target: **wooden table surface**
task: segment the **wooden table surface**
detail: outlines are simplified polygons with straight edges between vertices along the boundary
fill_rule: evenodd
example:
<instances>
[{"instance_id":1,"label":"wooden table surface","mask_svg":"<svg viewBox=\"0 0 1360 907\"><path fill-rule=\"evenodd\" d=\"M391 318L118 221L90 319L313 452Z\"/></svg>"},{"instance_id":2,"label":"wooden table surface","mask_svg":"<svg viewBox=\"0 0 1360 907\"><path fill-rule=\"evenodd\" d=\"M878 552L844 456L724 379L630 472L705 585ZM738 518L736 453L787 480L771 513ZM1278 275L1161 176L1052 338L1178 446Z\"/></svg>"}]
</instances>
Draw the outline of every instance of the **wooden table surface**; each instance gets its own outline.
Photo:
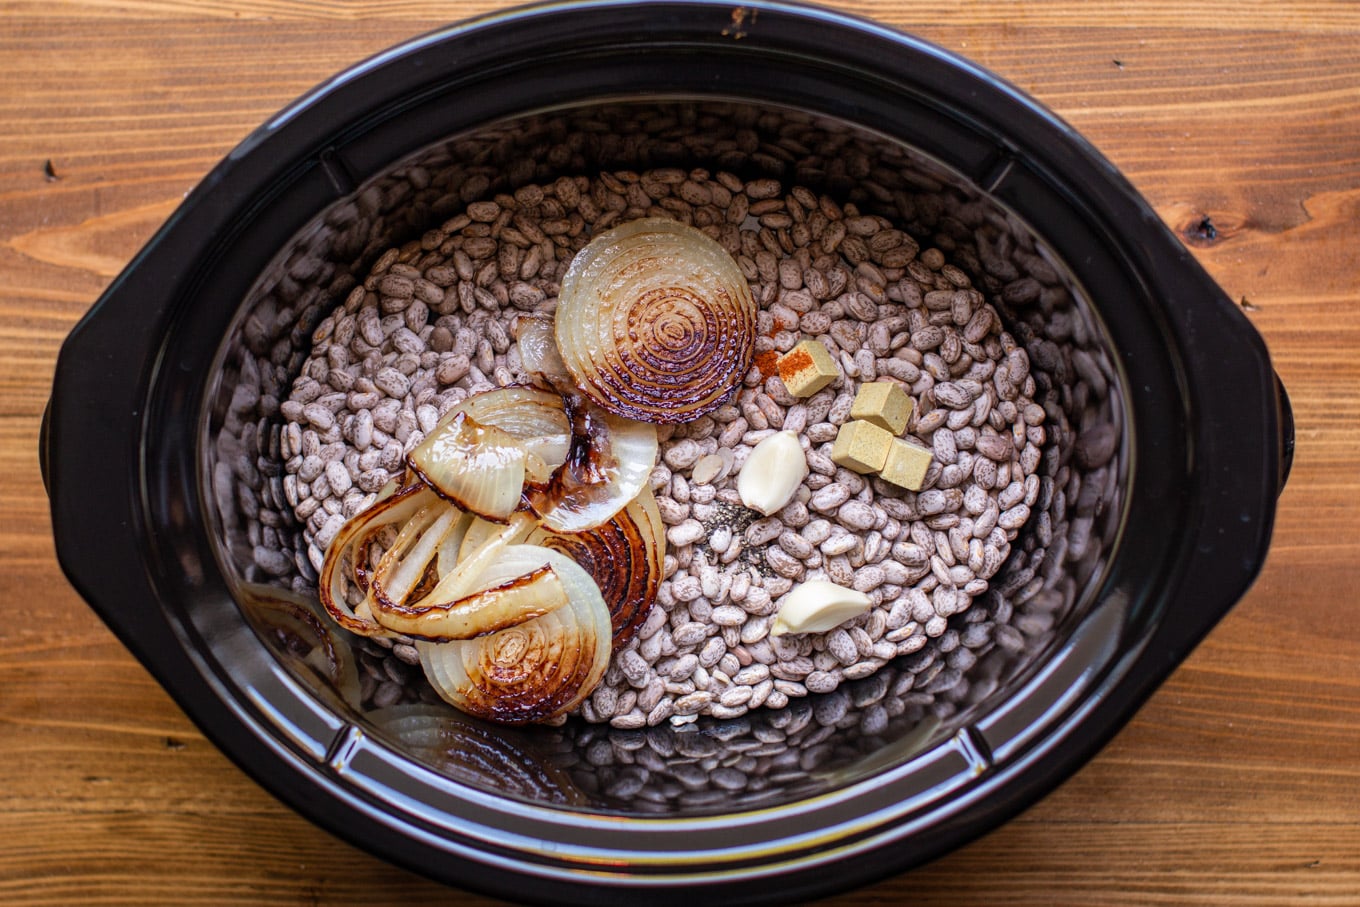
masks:
<instances>
[{"instance_id":1,"label":"wooden table surface","mask_svg":"<svg viewBox=\"0 0 1360 907\"><path fill-rule=\"evenodd\" d=\"M982 63L1037 96L1082 131L1127 174L1262 332L1294 401L1299 448L1266 566L1256 586L1118 737L1072 780L1009 825L929 866L825 903L945 905L993 904L1360 905L1360 472L1353 463L1360 448L1360 5L1348 0L1104 0L862 0L838 5L920 34ZM503 5L486 0L9 0L0 6L0 574L14 579L0 607L0 902L8 904L493 904L383 864L310 825L258 788L211 746L68 586L56 565L37 461L37 426L63 336L198 179L258 123L316 82L369 54L445 22Z\"/></svg>"}]
</instances>

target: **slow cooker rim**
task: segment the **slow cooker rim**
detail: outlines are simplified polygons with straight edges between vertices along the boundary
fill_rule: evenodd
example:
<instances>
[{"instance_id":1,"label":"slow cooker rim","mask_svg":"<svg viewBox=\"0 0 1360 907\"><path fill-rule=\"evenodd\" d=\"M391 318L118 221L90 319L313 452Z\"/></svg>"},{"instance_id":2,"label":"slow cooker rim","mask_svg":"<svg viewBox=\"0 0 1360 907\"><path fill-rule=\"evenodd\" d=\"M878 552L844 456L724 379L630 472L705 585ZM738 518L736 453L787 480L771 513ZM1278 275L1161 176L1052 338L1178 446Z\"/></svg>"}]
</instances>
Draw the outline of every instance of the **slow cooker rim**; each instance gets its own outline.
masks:
<instances>
[{"instance_id":1,"label":"slow cooker rim","mask_svg":"<svg viewBox=\"0 0 1360 907\"><path fill-rule=\"evenodd\" d=\"M125 274L106 295L106 298L112 296L121 287L125 285L125 278L130 281L139 265L149 255L151 251L177 223L181 221L181 216L189 206L186 202L186 206L172 219L172 223L156 238L138 258ZM311 96L295 105L297 109L291 117L281 119L277 117L271 125L260 131L257 135L261 140L273 135L279 130L286 128L289 122L292 122L295 118L303 113L305 108L312 102L315 96ZM477 27L482 23L475 23L471 26L464 26L457 28L435 33L435 36L428 36L424 39L418 39L410 45L403 46L403 47L420 49L426 46L430 43L445 39L443 36L455 37L466 29ZM69 426L63 424L63 415L70 415L62 412L63 407L58 406L55 412L54 422L58 424L54 431L58 432L54 436L60 444L60 435L69 431ZM130 639L136 639L139 644L135 645L130 641L128 646L141 654L145 652L144 646L147 637L143 635L144 631L139 628L135 634L128 630ZM762 13L768 10L773 14L777 14L778 11L788 12L792 10L797 13L802 13L807 11L789 7L785 7L775 4L760 4L759 7ZM669 7L673 6L689 9L716 7L716 4L697 3L691 4L661 4L657 5ZM575 9L613 6L613 4L567 4L553 9ZM403 59L402 54L404 48L399 48L381 57L385 61L397 61ZM225 179L225 173L220 173L215 170L213 175L209 180L205 180L205 186L210 188L218 181ZM63 490L62 483L58 482L54 487L53 504L54 502L54 512L57 507L61 495ZM861 27L864 23L857 20L850 20L846 17L841 17L832 13L831 18L847 23L856 27ZM491 18L497 21L503 21L511 23L518 21L512 14L501 14ZM68 567L68 571L72 576L74 581L76 573L80 572L77 565L71 563ZM342 79L336 83L333 90L338 90L339 86L350 85L350 81ZM276 786L278 782L276 778L274 783L264 785L277 793L278 795L279 791ZM232 158L238 160L245 152L238 148L238 152L233 153ZM322 88L321 96L328 97L331 89ZM115 624L116 618L111 618L110 614L106 614L106 618L111 624ZM893 34L892 37L894 41L900 41L904 40L902 36ZM246 149L246 146L251 145L255 139L251 139L244 143L241 149ZM90 594L85 594L93 603L99 597ZM233 747L223 746L224 749L233 754ZM131 411L137 412L140 411L140 407L134 405ZM67 546L62 546L63 555L66 555L68 550ZM58 385L60 387L63 382L60 373ZM1159 682L1162 677L1157 677L1151 683ZM82 583L77 583L78 586L82 586L82 592L86 591ZM190 709L186 705L186 709L194 714L196 710ZM54 464L54 465L60 473L60 464ZM1002 779L997 778L996 781L999 786ZM1147 689L1149 692L1152 684L1147 684ZM1249 335L1248 340L1255 337L1253 335ZM979 829L975 829L971 834L975 834ZM875 29L881 30L881 27L874 26ZM992 823L988 822L985 826L989 827ZM365 64L360 64L360 68L364 68ZM200 717L195 714L196 721ZM840 887L839 883L832 887ZM284 797L288 799L292 802L292 798ZM305 809L302 809L303 812L309 812ZM721 8L725 10L729 8L725 7ZM1173 660L1168 664L1174 664ZM136 395L133 394L134 401ZM196 191L195 196L199 195ZM296 801L293 805L297 806ZM887 867L889 869L896 867ZM228 165L224 164L224 168ZM1119 724L1123 724L1120 720Z\"/></svg>"}]
</instances>

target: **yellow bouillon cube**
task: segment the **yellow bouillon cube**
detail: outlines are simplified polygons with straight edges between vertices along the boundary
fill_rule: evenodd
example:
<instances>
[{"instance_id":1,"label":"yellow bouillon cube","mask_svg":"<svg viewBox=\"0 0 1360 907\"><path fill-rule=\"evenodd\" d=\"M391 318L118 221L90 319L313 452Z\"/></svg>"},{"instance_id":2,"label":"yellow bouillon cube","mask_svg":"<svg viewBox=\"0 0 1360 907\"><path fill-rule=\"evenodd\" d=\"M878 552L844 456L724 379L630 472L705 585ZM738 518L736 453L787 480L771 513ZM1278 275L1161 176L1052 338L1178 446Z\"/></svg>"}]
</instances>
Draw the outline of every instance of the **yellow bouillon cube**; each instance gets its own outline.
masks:
<instances>
[{"instance_id":1,"label":"yellow bouillon cube","mask_svg":"<svg viewBox=\"0 0 1360 907\"><path fill-rule=\"evenodd\" d=\"M887 430L864 420L851 420L840 426L830 457L836 464L861 474L878 472L883 468L894 438Z\"/></svg>"},{"instance_id":2,"label":"yellow bouillon cube","mask_svg":"<svg viewBox=\"0 0 1360 907\"><path fill-rule=\"evenodd\" d=\"M893 438L880 474L883 479L906 489L915 491L920 490L933 455L932 450L912 441L900 438Z\"/></svg>"},{"instance_id":3,"label":"yellow bouillon cube","mask_svg":"<svg viewBox=\"0 0 1360 907\"><path fill-rule=\"evenodd\" d=\"M895 383L884 381L876 381L861 385L853 402L850 417L854 419L867 421L898 436L905 430L913 409L912 399Z\"/></svg>"},{"instance_id":4,"label":"yellow bouillon cube","mask_svg":"<svg viewBox=\"0 0 1360 907\"><path fill-rule=\"evenodd\" d=\"M839 370L826 347L816 339L807 339L800 342L788 352L779 358L777 365L779 375L789 393L797 398L811 396L828 385L839 376Z\"/></svg>"}]
</instances>

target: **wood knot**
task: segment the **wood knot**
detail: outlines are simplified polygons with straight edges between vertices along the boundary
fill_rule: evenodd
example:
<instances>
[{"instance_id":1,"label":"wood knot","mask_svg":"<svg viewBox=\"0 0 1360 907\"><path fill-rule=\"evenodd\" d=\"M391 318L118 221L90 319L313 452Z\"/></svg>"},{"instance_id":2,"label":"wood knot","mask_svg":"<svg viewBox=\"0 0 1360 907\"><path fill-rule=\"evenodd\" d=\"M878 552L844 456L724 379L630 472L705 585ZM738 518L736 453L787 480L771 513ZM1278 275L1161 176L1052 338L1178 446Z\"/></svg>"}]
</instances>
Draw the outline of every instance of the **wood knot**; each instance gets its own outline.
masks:
<instances>
[{"instance_id":1,"label":"wood knot","mask_svg":"<svg viewBox=\"0 0 1360 907\"><path fill-rule=\"evenodd\" d=\"M1171 221L1175 227L1176 231L1186 243L1194 247L1205 248L1218 245L1241 232L1244 226L1243 219L1226 212L1211 213L1199 208L1188 206L1181 206L1174 213Z\"/></svg>"},{"instance_id":2,"label":"wood knot","mask_svg":"<svg viewBox=\"0 0 1360 907\"><path fill-rule=\"evenodd\" d=\"M1199 221L1188 228L1187 233L1188 238L1205 242L1212 242L1218 239L1219 234L1209 215L1204 215Z\"/></svg>"}]
</instances>

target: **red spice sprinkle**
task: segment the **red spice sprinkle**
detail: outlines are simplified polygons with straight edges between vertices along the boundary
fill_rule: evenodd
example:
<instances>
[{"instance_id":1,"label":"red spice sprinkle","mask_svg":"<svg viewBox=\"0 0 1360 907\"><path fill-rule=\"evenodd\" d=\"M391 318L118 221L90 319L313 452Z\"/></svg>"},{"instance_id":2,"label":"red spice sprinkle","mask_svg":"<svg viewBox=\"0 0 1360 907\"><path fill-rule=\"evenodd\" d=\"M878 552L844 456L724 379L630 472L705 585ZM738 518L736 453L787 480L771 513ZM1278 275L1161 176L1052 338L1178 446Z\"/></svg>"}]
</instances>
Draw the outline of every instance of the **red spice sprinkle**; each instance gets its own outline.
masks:
<instances>
[{"instance_id":1,"label":"red spice sprinkle","mask_svg":"<svg viewBox=\"0 0 1360 907\"><path fill-rule=\"evenodd\" d=\"M786 380L804 369L814 367L814 363L810 354L804 349L796 348L778 360L778 369L780 376Z\"/></svg>"},{"instance_id":2,"label":"red spice sprinkle","mask_svg":"<svg viewBox=\"0 0 1360 907\"><path fill-rule=\"evenodd\" d=\"M779 353L774 350L768 350L756 354L755 359L755 363L760 372L762 378L769 378L778 372Z\"/></svg>"}]
</instances>

